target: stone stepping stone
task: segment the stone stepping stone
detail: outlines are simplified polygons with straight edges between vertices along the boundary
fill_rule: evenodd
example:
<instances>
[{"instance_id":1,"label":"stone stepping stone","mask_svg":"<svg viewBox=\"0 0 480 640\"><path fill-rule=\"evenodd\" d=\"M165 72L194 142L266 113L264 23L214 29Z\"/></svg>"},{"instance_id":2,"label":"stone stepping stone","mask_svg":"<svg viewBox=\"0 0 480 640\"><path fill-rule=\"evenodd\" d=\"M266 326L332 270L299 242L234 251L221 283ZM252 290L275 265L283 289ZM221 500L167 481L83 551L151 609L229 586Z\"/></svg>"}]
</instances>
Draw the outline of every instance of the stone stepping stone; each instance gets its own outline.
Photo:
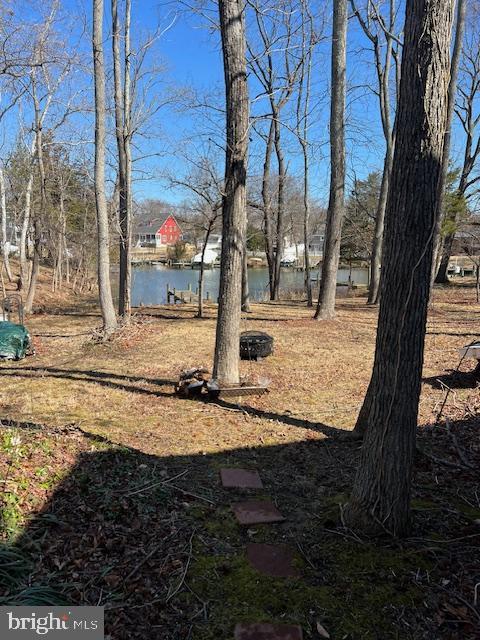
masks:
<instances>
[{"instance_id":1,"label":"stone stepping stone","mask_svg":"<svg viewBox=\"0 0 480 640\"><path fill-rule=\"evenodd\" d=\"M236 625L234 632L234 640L303 640L303 635L301 627L293 625L262 623L240 623Z\"/></svg>"},{"instance_id":2,"label":"stone stepping stone","mask_svg":"<svg viewBox=\"0 0 480 640\"><path fill-rule=\"evenodd\" d=\"M220 471L222 485L226 488L255 489L263 489L263 483L257 470L251 470L235 468L222 468Z\"/></svg>"},{"instance_id":3,"label":"stone stepping stone","mask_svg":"<svg viewBox=\"0 0 480 640\"><path fill-rule=\"evenodd\" d=\"M247 546L247 558L252 567L261 573L273 577L285 578L292 577L300 577L300 573L293 563L295 557L292 549L285 545L279 544L249 543Z\"/></svg>"},{"instance_id":4,"label":"stone stepping stone","mask_svg":"<svg viewBox=\"0 0 480 640\"><path fill-rule=\"evenodd\" d=\"M268 501L254 500L249 501L239 502L232 505L232 508L238 521L242 525L251 525L256 524L280 522L285 520L284 516L279 511L272 502Z\"/></svg>"}]
</instances>

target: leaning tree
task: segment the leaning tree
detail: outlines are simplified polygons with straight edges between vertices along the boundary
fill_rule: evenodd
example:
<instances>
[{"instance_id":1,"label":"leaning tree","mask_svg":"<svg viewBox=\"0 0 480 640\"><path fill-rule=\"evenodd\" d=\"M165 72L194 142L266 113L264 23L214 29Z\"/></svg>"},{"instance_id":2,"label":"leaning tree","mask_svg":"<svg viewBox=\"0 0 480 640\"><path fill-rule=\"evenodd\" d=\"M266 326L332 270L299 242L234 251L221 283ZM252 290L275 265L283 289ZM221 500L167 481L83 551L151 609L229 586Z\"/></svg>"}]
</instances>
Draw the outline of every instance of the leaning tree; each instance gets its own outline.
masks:
<instances>
[{"instance_id":1,"label":"leaning tree","mask_svg":"<svg viewBox=\"0 0 480 640\"><path fill-rule=\"evenodd\" d=\"M420 390L434 238L442 178L442 159L447 118L448 93L450 73L450 47L454 0L407 0L404 45L396 126L396 143L387 206L379 317L374 366L370 384L366 432L359 466L350 500L344 514L347 525L365 531L387 531L395 535L404 535L409 527L411 481Z\"/></svg>"}]
</instances>

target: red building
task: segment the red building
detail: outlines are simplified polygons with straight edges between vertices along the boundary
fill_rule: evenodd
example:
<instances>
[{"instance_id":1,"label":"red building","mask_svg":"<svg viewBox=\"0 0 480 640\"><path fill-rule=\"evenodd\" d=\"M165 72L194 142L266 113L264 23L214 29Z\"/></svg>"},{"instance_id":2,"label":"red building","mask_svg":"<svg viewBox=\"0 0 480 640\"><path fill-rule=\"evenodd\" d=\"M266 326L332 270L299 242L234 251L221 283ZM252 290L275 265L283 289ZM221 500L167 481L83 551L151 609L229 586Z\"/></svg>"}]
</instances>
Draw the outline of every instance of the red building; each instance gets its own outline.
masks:
<instances>
[{"instance_id":1,"label":"red building","mask_svg":"<svg viewBox=\"0 0 480 640\"><path fill-rule=\"evenodd\" d=\"M183 236L181 228L173 214L166 213L147 219L143 218L137 220L134 229L134 244L137 246L153 246L157 247L174 245L181 240Z\"/></svg>"}]
</instances>

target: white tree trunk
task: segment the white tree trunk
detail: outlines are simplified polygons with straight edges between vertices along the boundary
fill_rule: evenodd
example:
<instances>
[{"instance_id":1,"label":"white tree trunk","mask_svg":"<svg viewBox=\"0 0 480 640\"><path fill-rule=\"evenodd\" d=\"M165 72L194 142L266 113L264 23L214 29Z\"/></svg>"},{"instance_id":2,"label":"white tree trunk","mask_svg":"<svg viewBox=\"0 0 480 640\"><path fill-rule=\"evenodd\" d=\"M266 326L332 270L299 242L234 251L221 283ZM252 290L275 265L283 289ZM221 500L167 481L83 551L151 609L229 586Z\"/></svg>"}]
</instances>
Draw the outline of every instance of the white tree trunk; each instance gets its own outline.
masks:
<instances>
[{"instance_id":1,"label":"white tree trunk","mask_svg":"<svg viewBox=\"0 0 480 640\"><path fill-rule=\"evenodd\" d=\"M1 243L3 258L5 269L9 281L10 283L13 279L9 258L9 253L7 231L7 211L6 200L5 183L3 167L0 167L0 200L1 222Z\"/></svg>"}]
</instances>

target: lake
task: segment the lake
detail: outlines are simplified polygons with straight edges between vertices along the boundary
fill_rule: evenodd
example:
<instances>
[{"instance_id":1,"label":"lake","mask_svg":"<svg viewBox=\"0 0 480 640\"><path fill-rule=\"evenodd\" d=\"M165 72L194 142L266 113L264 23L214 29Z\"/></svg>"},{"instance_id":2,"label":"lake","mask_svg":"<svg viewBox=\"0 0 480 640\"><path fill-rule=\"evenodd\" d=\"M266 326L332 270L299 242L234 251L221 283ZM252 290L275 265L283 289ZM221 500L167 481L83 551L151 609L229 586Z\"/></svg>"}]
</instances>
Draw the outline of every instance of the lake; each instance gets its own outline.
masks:
<instances>
[{"instance_id":1,"label":"lake","mask_svg":"<svg viewBox=\"0 0 480 640\"><path fill-rule=\"evenodd\" d=\"M199 271L191 269L174 269L161 265L155 265L149 266L144 265L134 267L132 279L132 306L166 304L166 297L167 285L178 290L187 290L190 284L194 293L198 285ZM248 275L251 300L260 301L268 299L268 270L264 268L249 269ZM281 283L281 293L303 290L304 273L287 268L282 270ZM204 278L204 292L209 294L211 300L216 300L218 294L220 269L205 269ZM352 275L353 281L358 284L368 284L368 269L352 269ZM349 269L339 269L338 284L348 284ZM318 269L312 272L312 279L318 278ZM112 277L115 284L117 273Z\"/></svg>"}]
</instances>

